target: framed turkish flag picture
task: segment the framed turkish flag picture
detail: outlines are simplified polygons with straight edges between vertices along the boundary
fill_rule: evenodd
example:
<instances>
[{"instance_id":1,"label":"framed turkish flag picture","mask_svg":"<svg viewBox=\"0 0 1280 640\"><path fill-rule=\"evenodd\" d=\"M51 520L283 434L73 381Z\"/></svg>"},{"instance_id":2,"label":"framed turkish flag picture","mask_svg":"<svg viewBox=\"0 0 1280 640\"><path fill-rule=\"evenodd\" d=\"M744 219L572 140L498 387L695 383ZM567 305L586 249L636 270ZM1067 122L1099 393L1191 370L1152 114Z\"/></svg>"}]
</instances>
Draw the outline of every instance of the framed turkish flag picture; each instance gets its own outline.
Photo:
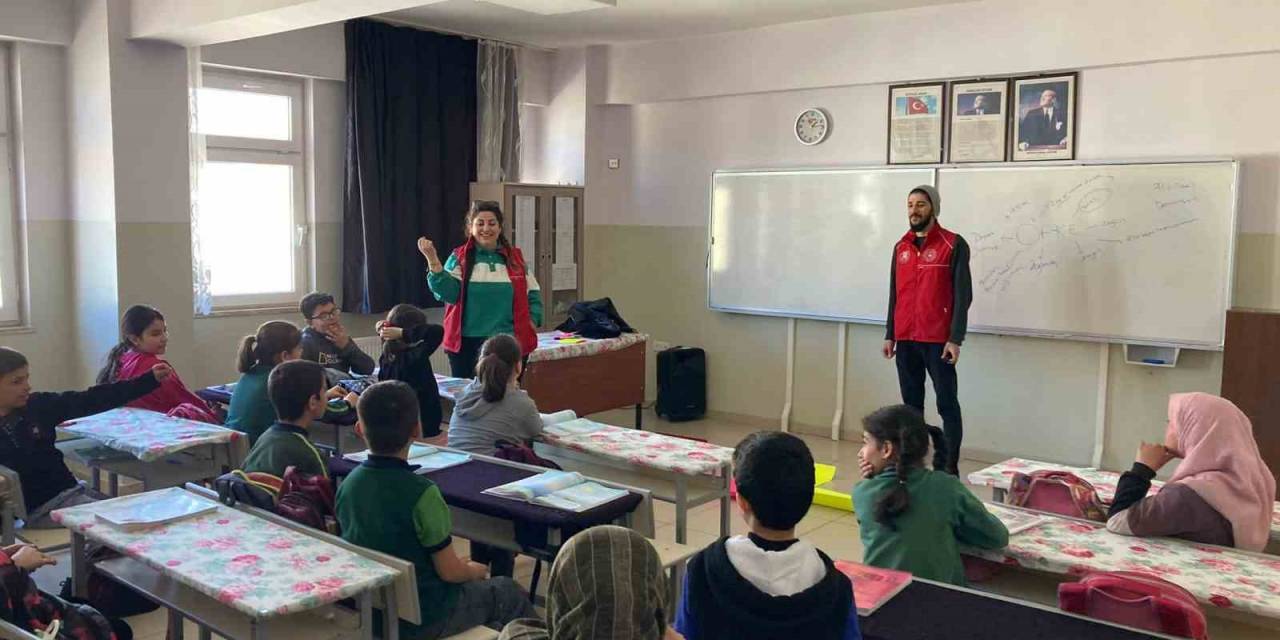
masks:
<instances>
[{"instance_id":1,"label":"framed turkish flag picture","mask_svg":"<svg viewBox=\"0 0 1280 640\"><path fill-rule=\"evenodd\" d=\"M929 84L893 85L889 87L888 148L888 164L916 164L941 163L943 158L943 125L945 121L946 101L946 83L928 83Z\"/></svg>"}]
</instances>

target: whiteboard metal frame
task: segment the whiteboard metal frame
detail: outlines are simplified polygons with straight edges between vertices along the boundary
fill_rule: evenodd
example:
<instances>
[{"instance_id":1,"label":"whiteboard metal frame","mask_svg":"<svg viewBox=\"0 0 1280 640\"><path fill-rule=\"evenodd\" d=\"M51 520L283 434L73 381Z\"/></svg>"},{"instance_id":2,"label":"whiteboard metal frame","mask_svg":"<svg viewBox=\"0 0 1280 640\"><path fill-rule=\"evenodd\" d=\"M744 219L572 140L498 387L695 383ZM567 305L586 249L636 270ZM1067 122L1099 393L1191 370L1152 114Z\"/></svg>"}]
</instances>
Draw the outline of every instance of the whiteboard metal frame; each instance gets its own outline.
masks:
<instances>
[{"instance_id":1,"label":"whiteboard metal frame","mask_svg":"<svg viewBox=\"0 0 1280 640\"><path fill-rule=\"evenodd\" d=\"M1235 157L1208 157L1160 158L1134 158L1107 160L1079 160L1047 161L1014 165L1008 162L974 163L935 163L915 165L859 165L831 167L797 167L766 169L719 169L712 172L709 190L707 226L706 261L707 304L709 309L716 311L783 318L885 326L886 318L847 317L790 312L778 309L719 306L712 304L712 253L715 236L714 217L715 178L722 175L783 175L869 171L931 171L930 185L937 187L941 170L982 170L1023 171L1043 167L1063 167L1200 164L1213 163L1230 163L1232 168L1232 186L1230 220L1230 235L1228 241L1224 318L1217 342L1169 341L1137 336L1123 336L1083 333L1038 331L990 325L975 325L968 328L970 333L1066 340L1085 342L1173 347L1212 351L1222 351L1225 340L1225 313L1232 308L1239 222L1240 190L1240 162Z\"/></svg>"}]
</instances>

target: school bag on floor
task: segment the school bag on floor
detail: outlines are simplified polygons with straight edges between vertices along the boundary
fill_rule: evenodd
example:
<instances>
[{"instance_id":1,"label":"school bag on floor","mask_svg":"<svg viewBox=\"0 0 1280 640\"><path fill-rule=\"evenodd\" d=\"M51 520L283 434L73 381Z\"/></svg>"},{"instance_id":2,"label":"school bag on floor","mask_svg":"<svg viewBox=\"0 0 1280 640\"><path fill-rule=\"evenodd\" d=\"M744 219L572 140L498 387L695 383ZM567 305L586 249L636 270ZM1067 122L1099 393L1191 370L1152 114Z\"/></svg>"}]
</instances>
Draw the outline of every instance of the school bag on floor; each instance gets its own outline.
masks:
<instances>
[{"instance_id":1,"label":"school bag on floor","mask_svg":"<svg viewBox=\"0 0 1280 640\"><path fill-rule=\"evenodd\" d=\"M1145 573L1122 571L1089 573L1076 583L1059 584L1059 606L1064 611L1138 628L1198 640L1208 640L1207 625L1205 615L1192 595L1179 585Z\"/></svg>"},{"instance_id":2,"label":"school bag on floor","mask_svg":"<svg viewBox=\"0 0 1280 640\"><path fill-rule=\"evenodd\" d=\"M1011 478L1008 503L1015 506L1101 522L1106 522L1107 509L1091 483L1070 472L1058 470L1040 470L1027 474L1015 472Z\"/></svg>"}]
</instances>

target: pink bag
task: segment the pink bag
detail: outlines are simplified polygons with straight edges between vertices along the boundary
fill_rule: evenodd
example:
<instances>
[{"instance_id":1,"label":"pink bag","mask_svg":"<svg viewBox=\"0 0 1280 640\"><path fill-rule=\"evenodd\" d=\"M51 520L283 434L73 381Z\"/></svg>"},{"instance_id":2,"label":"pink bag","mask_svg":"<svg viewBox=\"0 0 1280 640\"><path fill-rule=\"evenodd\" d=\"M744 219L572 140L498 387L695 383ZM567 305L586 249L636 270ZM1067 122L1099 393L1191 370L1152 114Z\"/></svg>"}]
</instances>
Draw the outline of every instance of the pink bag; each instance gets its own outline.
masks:
<instances>
[{"instance_id":1,"label":"pink bag","mask_svg":"<svg viewBox=\"0 0 1280 640\"><path fill-rule=\"evenodd\" d=\"M1107 510L1092 484L1070 472L1057 470L1039 470L1030 474L1014 473L1011 479L1008 502L1012 505L1040 511L1101 522L1107 521Z\"/></svg>"},{"instance_id":2,"label":"pink bag","mask_svg":"<svg viewBox=\"0 0 1280 640\"><path fill-rule=\"evenodd\" d=\"M1086 574L1079 582L1059 584L1059 607L1065 611L1141 629L1200 640L1208 640L1205 615L1192 595L1180 586L1152 575L1136 572L1117 571Z\"/></svg>"}]
</instances>

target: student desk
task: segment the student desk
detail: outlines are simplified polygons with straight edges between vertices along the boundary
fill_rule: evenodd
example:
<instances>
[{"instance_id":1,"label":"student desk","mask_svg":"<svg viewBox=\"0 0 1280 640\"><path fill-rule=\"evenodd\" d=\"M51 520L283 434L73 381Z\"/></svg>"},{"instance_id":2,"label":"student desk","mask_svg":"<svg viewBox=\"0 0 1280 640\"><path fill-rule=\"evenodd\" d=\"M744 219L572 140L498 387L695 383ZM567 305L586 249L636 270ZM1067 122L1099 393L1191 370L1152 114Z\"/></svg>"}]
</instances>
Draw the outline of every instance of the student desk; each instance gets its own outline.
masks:
<instances>
[{"instance_id":1,"label":"student desk","mask_svg":"<svg viewBox=\"0 0 1280 640\"><path fill-rule=\"evenodd\" d=\"M654 499L675 504L675 539L679 544L687 542L688 509L714 501L720 502L720 537L729 536L730 490L732 449L708 443L651 432L594 423L595 431L579 434L559 434L548 428L534 445L537 454L560 464L563 468L628 484L650 487Z\"/></svg>"},{"instance_id":2,"label":"student desk","mask_svg":"<svg viewBox=\"0 0 1280 640\"><path fill-rule=\"evenodd\" d=\"M239 466L247 452L247 441L240 432L215 425L167 416L157 412L131 408L121 408L66 422L58 427L59 432L79 437L57 443L59 449L74 456L88 466L92 472L92 486L95 491L101 491L100 471L108 472L109 495L118 495L118 475L142 480L144 490L181 485L188 481L218 476L225 470Z\"/></svg>"},{"instance_id":3,"label":"student desk","mask_svg":"<svg viewBox=\"0 0 1280 640\"><path fill-rule=\"evenodd\" d=\"M1153 574L1182 586L1200 602L1208 613L1280 629L1280 559L1267 555L1167 538L1144 538L1123 536L1109 532L1102 523L1035 512L1030 512L1045 518L1045 522L1011 536L1007 547L998 551L961 547L964 554L1006 565L1053 574L1077 577L1086 573L1102 571L1135 571Z\"/></svg>"},{"instance_id":4,"label":"student desk","mask_svg":"<svg viewBox=\"0 0 1280 640\"><path fill-rule=\"evenodd\" d=\"M542 412L550 413L568 409L582 416L634 405L637 430L642 427L642 407L645 400L645 372L648 335L636 333L624 334L615 339L589 340L574 344L564 344L556 340L556 332L538 333L538 348L530 354L521 384Z\"/></svg>"},{"instance_id":5,"label":"student desk","mask_svg":"<svg viewBox=\"0 0 1280 640\"><path fill-rule=\"evenodd\" d=\"M975 486L983 486L992 488L994 500L1003 503L1011 483L1011 477L1016 472L1029 473L1040 470L1059 470L1071 472L1092 484L1103 501L1109 503L1114 499L1117 484L1121 474L1092 468L1071 466L1019 458L1012 458L971 473L967 477L968 483ZM1270 536L1271 542L1280 542L1280 501L1273 505ZM1158 492L1165 484L1158 480L1152 480L1150 493Z\"/></svg>"},{"instance_id":6,"label":"student desk","mask_svg":"<svg viewBox=\"0 0 1280 640\"><path fill-rule=\"evenodd\" d=\"M1172 637L1131 628L1066 612L1036 603L1027 602L916 577L905 589L871 615L859 617L860 630L865 640L985 640L1002 637L1047 640L1146 640Z\"/></svg>"},{"instance_id":7,"label":"student desk","mask_svg":"<svg viewBox=\"0 0 1280 640\"><path fill-rule=\"evenodd\" d=\"M207 638L209 627L228 637L258 640L272 635L292 635L312 617L295 615L348 598L357 599L362 638L372 638L372 592L391 587L397 572L369 558L233 508L220 504L211 512L139 531L127 531L97 522L96 514L102 510L126 504L151 494L139 494L55 511L52 518L72 532L72 582L75 595L85 597L90 566L86 553L86 541L105 546L127 557L103 562L105 573L121 577L170 609L170 621L188 616L202 625L202 637Z\"/></svg>"},{"instance_id":8,"label":"student desk","mask_svg":"<svg viewBox=\"0 0 1280 640\"><path fill-rule=\"evenodd\" d=\"M436 483L450 509L454 535L518 553L525 553L544 560L553 559L562 543L577 532L595 525L612 523L631 528L648 537L654 536L652 500L647 490L599 480L601 484L629 491L630 495L581 513L575 513L526 503L482 493L486 489L541 473L549 470L470 453L472 460L463 464L427 473L426 477ZM342 458L332 458L329 463L331 475L336 479L346 477L358 464Z\"/></svg>"}]
</instances>

